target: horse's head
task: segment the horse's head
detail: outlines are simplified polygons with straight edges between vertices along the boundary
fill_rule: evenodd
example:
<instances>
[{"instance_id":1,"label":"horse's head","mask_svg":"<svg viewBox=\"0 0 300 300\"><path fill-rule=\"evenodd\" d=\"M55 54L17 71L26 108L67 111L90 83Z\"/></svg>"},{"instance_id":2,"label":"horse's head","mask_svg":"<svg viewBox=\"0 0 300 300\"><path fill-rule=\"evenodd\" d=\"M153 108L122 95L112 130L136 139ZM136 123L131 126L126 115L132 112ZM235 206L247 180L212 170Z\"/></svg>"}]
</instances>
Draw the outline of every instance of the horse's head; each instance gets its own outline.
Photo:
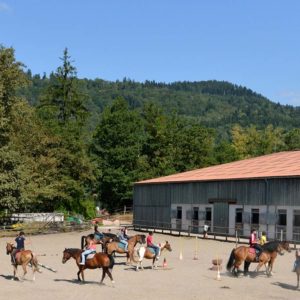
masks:
<instances>
[{"instance_id":1,"label":"horse's head","mask_svg":"<svg viewBox=\"0 0 300 300\"><path fill-rule=\"evenodd\" d=\"M136 238L136 242L140 243L141 244L145 244L146 242L146 236L144 235L137 235L132 238Z\"/></svg>"},{"instance_id":2,"label":"horse's head","mask_svg":"<svg viewBox=\"0 0 300 300\"><path fill-rule=\"evenodd\" d=\"M7 243L6 246L6 253L7 255L11 254L14 248L15 248L13 244L11 243Z\"/></svg>"},{"instance_id":3,"label":"horse's head","mask_svg":"<svg viewBox=\"0 0 300 300\"><path fill-rule=\"evenodd\" d=\"M63 255L62 262L63 264L67 262L72 256L71 251L70 253L69 249L65 248L64 252L63 250Z\"/></svg>"},{"instance_id":4,"label":"horse's head","mask_svg":"<svg viewBox=\"0 0 300 300\"><path fill-rule=\"evenodd\" d=\"M279 243L279 248L280 248L278 252L282 255L283 255L283 250L284 250L290 253L291 251L289 244L289 242L285 241Z\"/></svg>"},{"instance_id":5,"label":"horse's head","mask_svg":"<svg viewBox=\"0 0 300 300\"><path fill-rule=\"evenodd\" d=\"M164 248L171 252L172 250L172 249L170 244L167 240L164 246Z\"/></svg>"},{"instance_id":6,"label":"horse's head","mask_svg":"<svg viewBox=\"0 0 300 300\"><path fill-rule=\"evenodd\" d=\"M146 235L140 235L140 241L141 239L140 243L142 244L145 244L146 242Z\"/></svg>"}]
</instances>

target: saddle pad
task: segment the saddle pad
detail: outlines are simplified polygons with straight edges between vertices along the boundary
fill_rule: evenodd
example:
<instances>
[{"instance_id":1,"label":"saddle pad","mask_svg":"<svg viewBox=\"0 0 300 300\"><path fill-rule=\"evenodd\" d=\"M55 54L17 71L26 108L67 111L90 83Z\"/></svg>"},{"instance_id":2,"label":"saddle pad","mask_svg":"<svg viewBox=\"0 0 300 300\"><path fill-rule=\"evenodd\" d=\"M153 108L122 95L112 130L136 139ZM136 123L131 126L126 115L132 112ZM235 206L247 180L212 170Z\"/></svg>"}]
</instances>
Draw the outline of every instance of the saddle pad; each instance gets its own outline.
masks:
<instances>
[{"instance_id":1,"label":"saddle pad","mask_svg":"<svg viewBox=\"0 0 300 300\"><path fill-rule=\"evenodd\" d=\"M122 249L125 249L125 245L122 243L118 243L118 247Z\"/></svg>"},{"instance_id":2,"label":"saddle pad","mask_svg":"<svg viewBox=\"0 0 300 300\"><path fill-rule=\"evenodd\" d=\"M97 253L91 253L87 255L86 259L92 259L95 255Z\"/></svg>"},{"instance_id":3,"label":"saddle pad","mask_svg":"<svg viewBox=\"0 0 300 300\"><path fill-rule=\"evenodd\" d=\"M254 248L250 247L249 249L249 253L254 254L256 254L258 251Z\"/></svg>"},{"instance_id":4,"label":"saddle pad","mask_svg":"<svg viewBox=\"0 0 300 300\"><path fill-rule=\"evenodd\" d=\"M153 254L155 254L155 250L151 247L147 247L148 251L149 251Z\"/></svg>"}]
</instances>

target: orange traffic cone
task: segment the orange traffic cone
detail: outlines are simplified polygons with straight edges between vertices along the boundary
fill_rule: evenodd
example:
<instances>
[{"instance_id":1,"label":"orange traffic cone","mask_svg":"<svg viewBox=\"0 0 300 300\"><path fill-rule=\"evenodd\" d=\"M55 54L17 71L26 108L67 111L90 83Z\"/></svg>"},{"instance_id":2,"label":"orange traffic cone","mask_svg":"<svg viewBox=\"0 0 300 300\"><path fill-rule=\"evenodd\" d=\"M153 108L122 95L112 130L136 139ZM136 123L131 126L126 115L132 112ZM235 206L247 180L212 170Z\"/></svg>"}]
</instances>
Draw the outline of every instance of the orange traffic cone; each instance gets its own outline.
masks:
<instances>
[{"instance_id":1,"label":"orange traffic cone","mask_svg":"<svg viewBox=\"0 0 300 300\"><path fill-rule=\"evenodd\" d=\"M165 268L167 267L167 263L166 258L164 258L162 267Z\"/></svg>"}]
</instances>

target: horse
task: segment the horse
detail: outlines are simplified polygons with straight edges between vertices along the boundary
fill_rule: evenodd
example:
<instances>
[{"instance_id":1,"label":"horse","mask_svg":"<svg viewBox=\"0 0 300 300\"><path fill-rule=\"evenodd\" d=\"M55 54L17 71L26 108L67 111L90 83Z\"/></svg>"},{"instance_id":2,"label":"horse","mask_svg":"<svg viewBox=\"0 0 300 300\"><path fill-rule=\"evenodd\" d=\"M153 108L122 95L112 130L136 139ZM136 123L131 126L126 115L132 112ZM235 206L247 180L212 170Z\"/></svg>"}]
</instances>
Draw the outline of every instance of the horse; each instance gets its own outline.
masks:
<instances>
[{"instance_id":1,"label":"horse","mask_svg":"<svg viewBox=\"0 0 300 300\"><path fill-rule=\"evenodd\" d=\"M127 264L131 263L132 261L135 262L136 262L133 256L134 248L135 247L137 243L144 244L146 241L146 236L144 235L136 235L128 239L128 251L126 252L123 244L119 242L113 242L107 243L106 248L107 254L111 255L112 254L115 252L119 253L121 254L126 253L127 260Z\"/></svg>"},{"instance_id":2,"label":"horse","mask_svg":"<svg viewBox=\"0 0 300 300\"><path fill-rule=\"evenodd\" d=\"M283 250L288 251L286 252L291 252L290 245L289 247L289 242L285 241L272 241L267 243L262 246L263 251L264 251L270 254L270 261L268 265L267 272L267 274L272 275L273 266L278 252L281 256L282 255L284 254ZM258 271L260 267L260 265L258 265L257 270Z\"/></svg>"},{"instance_id":3,"label":"horse","mask_svg":"<svg viewBox=\"0 0 300 300\"><path fill-rule=\"evenodd\" d=\"M84 270L87 269L93 269L102 268L102 278L100 282L101 285L106 275L107 274L111 280L112 284L114 284L115 283L112 276L111 271L114 265L114 258L110 255L108 255L104 253L95 253L93 257L91 258L87 258L85 265L80 265L82 250L83 249L71 248L67 248L63 251L63 255L62 262L64 265L71 257L74 258L79 269L77 273L78 281L82 281L84 282L85 281L84 276ZM81 280L80 276L81 274L82 279L83 280Z\"/></svg>"},{"instance_id":4,"label":"horse","mask_svg":"<svg viewBox=\"0 0 300 300\"><path fill-rule=\"evenodd\" d=\"M256 261L256 256L255 249L247 246L240 246L235 249L233 249L230 255L227 265L227 270L232 272L235 276L238 276L238 271L241 264L245 261L244 272L245 276L248 272L248 269L251 262L257 262L259 263L256 269L257 272L260 269L262 265L265 265L267 274L269 277L272 273L273 264L278 252L282 255L282 250L286 250L290 252L289 243L285 241L283 242L276 241L272 241L262 246L263 250L259 257L258 261Z\"/></svg>"},{"instance_id":5,"label":"horse","mask_svg":"<svg viewBox=\"0 0 300 300\"><path fill-rule=\"evenodd\" d=\"M36 271L40 273L42 272L39 270L37 258L35 254L30 250L24 250L16 253L15 256L14 263L12 263L14 269L13 280L16 279L17 269L18 265L21 265L23 269L23 275L21 279L18 275L18 279L21 281L24 280L26 273L27 275L27 269L26 267L30 262L32 267L33 273L33 281L35 281L35 273ZM9 255L10 253L11 257L13 254L13 250L17 248L11 243L7 243L6 248L6 254Z\"/></svg>"},{"instance_id":6,"label":"horse","mask_svg":"<svg viewBox=\"0 0 300 300\"><path fill-rule=\"evenodd\" d=\"M154 249L152 248L142 246L137 250L138 258L138 263L136 267L136 271L140 270L139 269L139 267L143 270L142 262L144 258L148 259L152 259L152 269L156 269L157 268L156 264L155 264L157 260L157 256L155 253ZM169 244L167 240L163 245L160 246L160 252L164 251L165 249L171 252L172 250L170 243Z\"/></svg>"},{"instance_id":7,"label":"horse","mask_svg":"<svg viewBox=\"0 0 300 300\"><path fill-rule=\"evenodd\" d=\"M119 241L119 240L116 234L108 233L104 233L104 232L102 233L103 237L100 237L100 235L93 233L95 234L89 234L85 236L81 236L81 249L82 249L86 246L88 239L93 239L95 243L96 244L100 244L102 247L102 252L105 252L106 246L107 243L113 241Z\"/></svg>"}]
</instances>

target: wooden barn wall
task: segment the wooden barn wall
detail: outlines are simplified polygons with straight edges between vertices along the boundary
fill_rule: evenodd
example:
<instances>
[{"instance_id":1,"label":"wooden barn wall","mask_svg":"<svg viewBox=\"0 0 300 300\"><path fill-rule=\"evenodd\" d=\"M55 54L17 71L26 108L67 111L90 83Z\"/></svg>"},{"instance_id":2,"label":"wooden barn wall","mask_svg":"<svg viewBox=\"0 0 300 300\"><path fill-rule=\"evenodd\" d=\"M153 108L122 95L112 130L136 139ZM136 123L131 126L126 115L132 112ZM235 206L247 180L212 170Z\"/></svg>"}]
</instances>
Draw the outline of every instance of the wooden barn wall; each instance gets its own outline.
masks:
<instances>
[{"instance_id":1,"label":"wooden barn wall","mask_svg":"<svg viewBox=\"0 0 300 300\"><path fill-rule=\"evenodd\" d=\"M134 188L134 220L143 220L153 224L153 226L164 223L170 223L171 219L171 204L204 204L215 200L234 201L238 204L251 205L300 205L300 178L284 178L280 179L275 179L243 180L229 181L201 182L175 183L157 184L137 184Z\"/></svg>"}]
</instances>

